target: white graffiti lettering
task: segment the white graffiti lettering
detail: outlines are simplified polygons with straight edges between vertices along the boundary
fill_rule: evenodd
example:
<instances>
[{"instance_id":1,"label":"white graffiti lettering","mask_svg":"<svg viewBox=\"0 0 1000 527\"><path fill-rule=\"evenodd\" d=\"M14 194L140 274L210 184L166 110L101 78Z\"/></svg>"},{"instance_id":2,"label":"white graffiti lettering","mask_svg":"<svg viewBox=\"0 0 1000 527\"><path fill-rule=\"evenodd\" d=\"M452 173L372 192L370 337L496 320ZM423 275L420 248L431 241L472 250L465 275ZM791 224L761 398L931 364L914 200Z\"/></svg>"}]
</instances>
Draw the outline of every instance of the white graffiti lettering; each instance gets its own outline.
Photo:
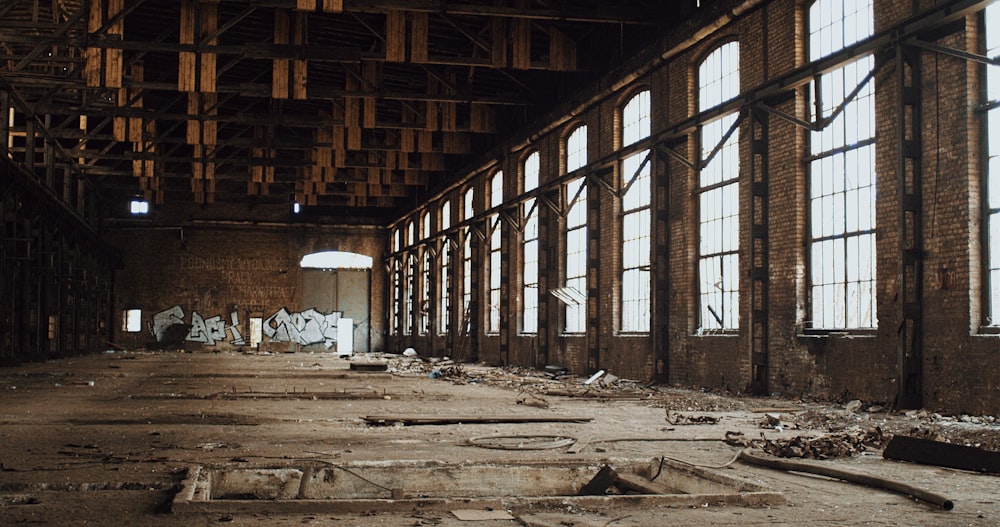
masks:
<instances>
[{"instance_id":1,"label":"white graffiti lettering","mask_svg":"<svg viewBox=\"0 0 1000 527\"><path fill-rule=\"evenodd\" d=\"M281 308L264 321L262 331L270 342L289 342L303 345L322 344L328 349L333 348L337 341L337 329L342 313L337 311L325 314L314 309L291 313L286 308ZM176 325L181 325L188 329L185 340L213 346L220 342L225 342L230 334L229 342L234 345L241 346L248 345L240 328L239 312L235 310L230 313L230 325L219 314L206 319L196 311L192 311L190 326L184 323L185 312L179 305L155 314L150 330L158 342L163 342L167 328Z\"/></svg>"}]
</instances>

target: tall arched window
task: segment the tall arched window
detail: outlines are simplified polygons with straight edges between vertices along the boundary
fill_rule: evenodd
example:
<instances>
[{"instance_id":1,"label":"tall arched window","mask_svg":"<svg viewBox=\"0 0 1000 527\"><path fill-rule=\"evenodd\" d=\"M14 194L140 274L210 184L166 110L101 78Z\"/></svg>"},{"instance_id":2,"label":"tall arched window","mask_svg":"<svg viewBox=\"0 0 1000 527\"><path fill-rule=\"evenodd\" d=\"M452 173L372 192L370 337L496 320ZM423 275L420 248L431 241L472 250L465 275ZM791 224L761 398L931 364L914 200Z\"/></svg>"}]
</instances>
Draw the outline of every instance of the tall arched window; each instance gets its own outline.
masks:
<instances>
[{"instance_id":1,"label":"tall arched window","mask_svg":"<svg viewBox=\"0 0 1000 527\"><path fill-rule=\"evenodd\" d=\"M438 332L444 335L450 328L450 315L451 269L450 262L452 246L448 236L444 235L441 239L439 258L438 297ZM451 226L451 210L450 201L446 200L440 207L440 232L445 233Z\"/></svg>"},{"instance_id":2,"label":"tall arched window","mask_svg":"<svg viewBox=\"0 0 1000 527\"><path fill-rule=\"evenodd\" d=\"M490 232L489 240L489 249L490 253L488 273L489 289L489 303L488 332L497 333L500 329L500 314L501 310L500 301L501 292L502 232L500 214L495 213L490 216L488 223ZM503 171L497 171L490 180L490 207L495 208L503 204Z\"/></svg>"},{"instance_id":3,"label":"tall arched window","mask_svg":"<svg viewBox=\"0 0 1000 527\"><path fill-rule=\"evenodd\" d=\"M811 327L819 329L866 329L877 327L875 283L876 277L876 221L875 118L873 69L874 57L868 54L822 74L812 86L814 122L834 118L820 130L812 132L810 140L809 175L810 255ZM874 31L872 0L845 2L838 0L817 0L809 8L810 59L815 61L872 35Z\"/></svg>"},{"instance_id":4,"label":"tall arched window","mask_svg":"<svg viewBox=\"0 0 1000 527\"><path fill-rule=\"evenodd\" d=\"M987 178L988 236L989 272L988 276L989 290L989 305L987 309L987 324L1000 327L1000 65L990 65L986 68L987 98L986 111ZM994 2L985 8L985 31L986 53L988 57L997 57L1000 53L1000 3Z\"/></svg>"},{"instance_id":5,"label":"tall arched window","mask_svg":"<svg viewBox=\"0 0 1000 527\"><path fill-rule=\"evenodd\" d=\"M624 332L649 332L651 307L650 300L651 178L650 174L651 150L642 150L624 159L621 164L622 187L626 190L622 200L622 223L621 314L620 328ZM651 127L650 108L650 92L646 90L636 94L626 103L621 112L622 134L622 145L627 146L649 136Z\"/></svg>"},{"instance_id":6,"label":"tall arched window","mask_svg":"<svg viewBox=\"0 0 1000 527\"><path fill-rule=\"evenodd\" d=\"M568 208L565 223L565 240L566 244L564 257L565 288L568 293L567 298L577 302L566 302L565 310L564 333L582 333L586 330L587 266L587 193L586 176L567 182L566 191ZM565 148L566 155L565 164L568 173L587 165L587 127L583 125L576 128L567 138Z\"/></svg>"},{"instance_id":7,"label":"tall arched window","mask_svg":"<svg viewBox=\"0 0 1000 527\"><path fill-rule=\"evenodd\" d=\"M471 331L471 319L470 314L472 298L472 235L470 227L466 227L463 238L462 253L462 274L463 285L462 292L462 322L463 326L462 331L468 332ZM474 190L471 186L466 191L463 197L463 219L467 220L475 216L474 201Z\"/></svg>"},{"instance_id":8,"label":"tall arched window","mask_svg":"<svg viewBox=\"0 0 1000 527\"><path fill-rule=\"evenodd\" d=\"M401 264L399 258L395 256L390 259L390 270L391 276L390 295L391 301L389 331L390 335L397 335L399 332L399 321L401 306L400 301L402 293L402 287ZM390 253L397 253L401 247L401 231L398 227L391 230L390 238Z\"/></svg>"},{"instance_id":9,"label":"tall arched window","mask_svg":"<svg viewBox=\"0 0 1000 527\"><path fill-rule=\"evenodd\" d=\"M413 221L407 222L406 237L406 244L408 252L405 258L403 304L404 304L403 321L403 335L411 335L413 328L415 287L416 275L418 271L416 257L411 250L415 240L415 225Z\"/></svg>"},{"instance_id":10,"label":"tall arched window","mask_svg":"<svg viewBox=\"0 0 1000 527\"><path fill-rule=\"evenodd\" d=\"M431 213L428 211L422 215L421 222L421 237L425 241L422 252L420 283L419 322L418 330L420 335L424 335L428 333L430 324L430 313L431 291L432 252L429 243L425 242L430 238L431 232Z\"/></svg>"},{"instance_id":11,"label":"tall arched window","mask_svg":"<svg viewBox=\"0 0 1000 527\"><path fill-rule=\"evenodd\" d=\"M738 112L732 112L701 125L700 136L701 147L699 181L699 244L698 248L699 304L699 327L703 330L735 330L739 323L739 187L738 180L740 167L739 156ZM739 43L731 42L718 47L701 62L698 69L698 109L703 112L739 95Z\"/></svg>"},{"instance_id":12,"label":"tall arched window","mask_svg":"<svg viewBox=\"0 0 1000 527\"><path fill-rule=\"evenodd\" d=\"M539 243L538 217L537 204L534 198L528 198L523 204L524 227L523 232L523 247L524 251L522 273L522 317L521 332L527 334L537 334L539 257L538 249ZM529 192L535 190L539 183L540 169L539 152L533 152L525 160L523 164L523 192Z\"/></svg>"}]
</instances>

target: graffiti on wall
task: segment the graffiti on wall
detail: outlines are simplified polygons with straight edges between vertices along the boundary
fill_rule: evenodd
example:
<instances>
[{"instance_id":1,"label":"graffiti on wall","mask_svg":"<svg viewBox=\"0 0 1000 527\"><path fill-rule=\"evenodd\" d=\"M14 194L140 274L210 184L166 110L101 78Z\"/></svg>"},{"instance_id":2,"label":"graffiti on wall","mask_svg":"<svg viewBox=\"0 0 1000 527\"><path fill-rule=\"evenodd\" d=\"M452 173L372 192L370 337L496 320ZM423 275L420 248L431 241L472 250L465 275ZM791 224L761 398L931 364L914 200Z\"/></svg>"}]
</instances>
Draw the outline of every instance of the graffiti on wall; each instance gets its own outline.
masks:
<instances>
[{"instance_id":1,"label":"graffiti on wall","mask_svg":"<svg viewBox=\"0 0 1000 527\"><path fill-rule=\"evenodd\" d=\"M228 342L233 345L248 345L240 330L239 311L232 311L227 321L220 314L206 318L196 311L191 312L190 323L186 323L184 310L178 305L155 314L148 328L152 336L159 344L170 340L172 335L180 336L179 329L183 328L184 340L212 346L219 342ZM329 349L336 345L338 324L341 318L341 312L322 313L314 309L291 313L286 308L282 308L264 320L262 332L271 342L289 342L303 345L322 344Z\"/></svg>"}]
</instances>

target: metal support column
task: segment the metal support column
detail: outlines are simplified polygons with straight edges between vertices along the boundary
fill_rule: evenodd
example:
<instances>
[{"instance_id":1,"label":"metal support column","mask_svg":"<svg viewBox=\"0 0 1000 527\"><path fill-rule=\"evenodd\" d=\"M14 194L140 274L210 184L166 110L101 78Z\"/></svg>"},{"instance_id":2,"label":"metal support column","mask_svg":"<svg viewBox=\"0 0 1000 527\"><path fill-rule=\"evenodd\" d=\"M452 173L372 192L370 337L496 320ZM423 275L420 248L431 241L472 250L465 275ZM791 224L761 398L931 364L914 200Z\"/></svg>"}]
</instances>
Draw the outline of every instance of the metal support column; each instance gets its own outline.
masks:
<instances>
[{"instance_id":1,"label":"metal support column","mask_svg":"<svg viewBox=\"0 0 1000 527\"><path fill-rule=\"evenodd\" d=\"M900 298L900 322L897 330L898 342L898 383L897 406L901 408L918 408L922 407L923 333L922 315L923 295L923 263L924 255L922 226L921 151L921 102L919 51L899 44L896 49L896 99L897 109L896 122L898 207L899 251L898 277Z\"/></svg>"},{"instance_id":2,"label":"metal support column","mask_svg":"<svg viewBox=\"0 0 1000 527\"><path fill-rule=\"evenodd\" d=\"M750 222L751 239L750 250L750 353L751 376L750 381L750 392L759 395L767 394L768 388L769 268L768 209L769 193L768 182L769 114L758 108L754 108L750 114L749 123L751 135L750 144L751 162L750 173L751 177Z\"/></svg>"},{"instance_id":3,"label":"metal support column","mask_svg":"<svg viewBox=\"0 0 1000 527\"><path fill-rule=\"evenodd\" d=\"M662 168L655 179L654 195L656 196L654 238L655 247L652 256L653 305L652 322L652 337L654 344L654 353L656 361L654 375L661 382L669 382L670 350L670 246L669 242L670 216L670 161L658 147L659 162L655 165Z\"/></svg>"}]
</instances>

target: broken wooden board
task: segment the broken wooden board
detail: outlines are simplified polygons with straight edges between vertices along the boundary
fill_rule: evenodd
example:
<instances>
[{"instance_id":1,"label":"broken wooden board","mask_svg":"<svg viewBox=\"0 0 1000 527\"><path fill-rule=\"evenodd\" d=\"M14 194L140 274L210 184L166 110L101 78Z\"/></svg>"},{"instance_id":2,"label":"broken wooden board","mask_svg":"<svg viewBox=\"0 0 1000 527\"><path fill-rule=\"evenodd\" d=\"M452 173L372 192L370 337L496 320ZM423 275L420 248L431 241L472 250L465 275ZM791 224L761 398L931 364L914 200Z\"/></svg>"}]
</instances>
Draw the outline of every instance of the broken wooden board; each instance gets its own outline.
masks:
<instances>
[{"instance_id":1,"label":"broken wooden board","mask_svg":"<svg viewBox=\"0 0 1000 527\"><path fill-rule=\"evenodd\" d=\"M514 518L511 514L503 510L487 510L465 509L459 509L450 511L459 521L476 521L499 520L513 520Z\"/></svg>"},{"instance_id":2,"label":"broken wooden board","mask_svg":"<svg viewBox=\"0 0 1000 527\"><path fill-rule=\"evenodd\" d=\"M590 422L593 418L585 417L545 416L524 416L500 415L496 416L480 415L454 415L450 416L434 415L390 415L371 415L361 418L370 424L387 424L400 423L404 425L432 425L455 424L486 424L509 423L541 423L545 422L576 423Z\"/></svg>"},{"instance_id":3,"label":"broken wooden board","mask_svg":"<svg viewBox=\"0 0 1000 527\"><path fill-rule=\"evenodd\" d=\"M889 442L883 452L884 458L959 469L996 474L1000 474L1000 452L987 451L977 448L900 435L895 435Z\"/></svg>"},{"instance_id":4,"label":"broken wooden board","mask_svg":"<svg viewBox=\"0 0 1000 527\"><path fill-rule=\"evenodd\" d=\"M388 367L388 363L370 362L350 362L350 370L362 372L378 372L387 371Z\"/></svg>"},{"instance_id":5,"label":"broken wooden board","mask_svg":"<svg viewBox=\"0 0 1000 527\"><path fill-rule=\"evenodd\" d=\"M569 448L568 448L566 453L571 454L576 454L580 452L585 449L591 440L591 436L587 435L579 439Z\"/></svg>"},{"instance_id":6,"label":"broken wooden board","mask_svg":"<svg viewBox=\"0 0 1000 527\"><path fill-rule=\"evenodd\" d=\"M578 491L577 495L582 496L587 496L604 495L608 489L614 485L618 481L619 477L618 473L608 465L603 465L596 475Z\"/></svg>"}]
</instances>

